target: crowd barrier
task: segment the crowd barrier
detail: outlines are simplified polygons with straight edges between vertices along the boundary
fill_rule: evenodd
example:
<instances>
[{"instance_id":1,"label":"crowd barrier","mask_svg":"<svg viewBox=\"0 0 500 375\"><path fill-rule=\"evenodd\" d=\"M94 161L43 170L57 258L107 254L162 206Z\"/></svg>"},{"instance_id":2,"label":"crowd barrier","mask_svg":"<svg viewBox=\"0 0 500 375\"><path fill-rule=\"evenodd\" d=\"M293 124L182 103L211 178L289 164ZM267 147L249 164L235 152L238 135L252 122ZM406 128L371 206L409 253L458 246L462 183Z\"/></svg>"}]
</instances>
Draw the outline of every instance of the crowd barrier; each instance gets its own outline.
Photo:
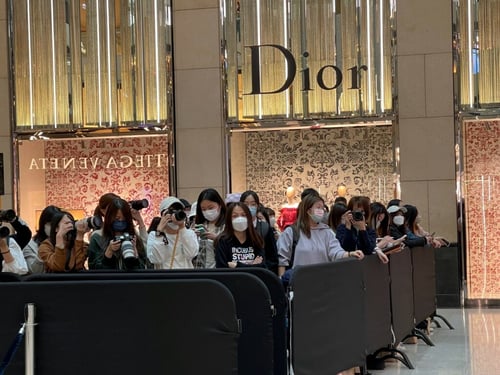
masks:
<instances>
[{"instance_id":1,"label":"crowd barrier","mask_svg":"<svg viewBox=\"0 0 500 375\"><path fill-rule=\"evenodd\" d=\"M194 280L113 280L14 282L1 283L0 290L2 305L0 312L0 350L3 355L23 322L26 304L31 303L36 307L35 360L36 374L64 375L73 374L156 374L164 373L181 374L209 373L218 374L238 374L238 347L239 327L235 303L232 293L222 283L207 279ZM24 353L20 349L8 369L7 374L24 374Z\"/></svg>"},{"instance_id":2,"label":"crowd barrier","mask_svg":"<svg viewBox=\"0 0 500 375\"><path fill-rule=\"evenodd\" d=\"M0 273L0 297L4 303L0 313L0 357L5 352L23 321L25 304L32 303L36 305L36 373L40 374L87 373L131 374L138 373L194 373L286 375L288 371L287 353L290 348L290 362L296 375L331 374L356 366L364 367L367 355L397 358L409 367L414 368L404 353L398 354L397 343L414 332L416 322L436 312L433 261L433 250L428 248L413 248L391 255L389 264L382 264L376 256L368 256L362 261L348 259L332 263L298 267L294 275L289 301L278 278L270 272L262 269L147 271L129 273L115 272L89 272L74 274L44 274L21 277ZM23 374L24 353L20 350L9 368L8 374ZM291 343L287 348L287 322L289 322Z\"/></svg>"}]
</instances>

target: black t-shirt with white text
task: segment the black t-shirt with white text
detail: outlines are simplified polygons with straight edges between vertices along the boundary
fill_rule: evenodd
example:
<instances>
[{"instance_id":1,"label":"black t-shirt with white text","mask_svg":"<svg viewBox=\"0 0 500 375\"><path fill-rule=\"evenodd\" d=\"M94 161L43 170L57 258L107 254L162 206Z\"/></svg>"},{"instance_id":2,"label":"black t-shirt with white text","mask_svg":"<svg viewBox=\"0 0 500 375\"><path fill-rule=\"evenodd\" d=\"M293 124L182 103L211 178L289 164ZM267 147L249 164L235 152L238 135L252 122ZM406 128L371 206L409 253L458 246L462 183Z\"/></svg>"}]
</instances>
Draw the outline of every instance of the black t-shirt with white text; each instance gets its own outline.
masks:
<instances>
[{"instance_id":1,"label":"black t-shirt with white text","mask_svg":"<svg viewBox=\"0 0 500 375\"><path fill-rule=\"evenodd\" d=\"M248 238L242 243L234 236L227 238L219 238L215 251L216 267L219 268L228 268L228 262L237 262L237 267L265 267L265 263L264 261L260 264L253 265L252 263L256 257L260 256L264 258L264 253L263 249L255 247Z\"/></svg>"}]
</instances>

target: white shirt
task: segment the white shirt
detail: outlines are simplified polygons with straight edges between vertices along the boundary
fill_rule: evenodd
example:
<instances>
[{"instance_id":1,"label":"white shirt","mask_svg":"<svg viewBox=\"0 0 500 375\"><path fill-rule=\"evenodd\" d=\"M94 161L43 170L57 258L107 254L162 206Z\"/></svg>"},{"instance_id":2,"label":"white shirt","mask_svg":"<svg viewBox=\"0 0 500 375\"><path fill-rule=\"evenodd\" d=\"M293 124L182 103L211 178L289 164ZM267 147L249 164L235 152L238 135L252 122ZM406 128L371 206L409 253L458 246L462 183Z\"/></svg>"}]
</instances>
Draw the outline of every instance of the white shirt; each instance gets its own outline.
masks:
<instances>
[{"instance_id":1,"label":"white shirt","mask_svg":"<svg viewBox=\"0 0 500 375\"><path fill-rule=\"evenodd\" d=\"M149 232L147 243L147 256L150 261L155 267L155 269L190 269L194 268L192 261L193 258L198 254L199 248L198 240L196 234L193 230L183 228L179 230L178 234L166 234L157 236L156 231ZM174 259L171 268L171 262L175 244L176 244ZM176 243L176 238L178 235L177 244Z\"/></svg>"},{"instance_id":2,"label":"white shirt","mask_svg":"<svg viewBox=\"0 0 500 375\"><path fill-rule=\"evenodd\" d=\"M9 248L10 252L14 259L14 261L8 263L3 260L2 265L2 272L9 272L18 274L23 275L28 273L28 267L24 258L23 253L20 247L17 243L13 238L8 238Z\"/></svg>"}]
</instances>

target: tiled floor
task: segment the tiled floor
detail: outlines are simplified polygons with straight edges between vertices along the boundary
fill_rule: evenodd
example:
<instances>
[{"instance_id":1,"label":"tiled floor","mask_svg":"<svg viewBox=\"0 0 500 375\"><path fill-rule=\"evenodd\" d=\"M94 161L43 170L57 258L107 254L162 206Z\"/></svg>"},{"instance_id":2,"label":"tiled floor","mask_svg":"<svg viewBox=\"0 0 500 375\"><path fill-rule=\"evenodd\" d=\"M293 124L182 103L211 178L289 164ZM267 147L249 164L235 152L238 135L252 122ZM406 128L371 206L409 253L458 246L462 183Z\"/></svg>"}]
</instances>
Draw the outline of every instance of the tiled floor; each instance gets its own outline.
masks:
<instances>
[{"instance_id":1,"label":"tiled floor","mask_svg":"<svg viewBox=\"0 0 500 375\"><path fill-rule=\"evenodd\" d=\"M420 375L500 375L500 309L441 309L437 312L444 317L454 326L455 330L450 330L441 320L437 319L441 324L441 328L434 328L430 337L435 345L434 347L428 346L421 340L415 345L406 344L401 348L407 355L415 368L412 371L399 362L386 362L385 370L370 370L369 372L374 375L380 374L389 375L401 374Z\"/></svg>"}]
</instances>

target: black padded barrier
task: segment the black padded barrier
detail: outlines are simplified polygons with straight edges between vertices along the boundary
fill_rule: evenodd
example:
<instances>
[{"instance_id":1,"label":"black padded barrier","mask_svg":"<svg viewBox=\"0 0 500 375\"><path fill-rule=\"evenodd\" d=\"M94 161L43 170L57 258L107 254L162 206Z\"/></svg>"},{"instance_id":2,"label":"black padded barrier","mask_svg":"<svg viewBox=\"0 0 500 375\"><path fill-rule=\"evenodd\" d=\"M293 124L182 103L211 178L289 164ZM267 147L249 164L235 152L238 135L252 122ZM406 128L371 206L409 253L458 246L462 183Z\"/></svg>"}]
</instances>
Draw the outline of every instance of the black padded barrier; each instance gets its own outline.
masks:
<instances>
[{"instance_id":1,"label":"black padded barrier","mask_svg":"<svg viewBox=\"0 0 500 375\"><path fill-rule=\"evenodd\" d=\"M415 325L414 320L413 282L413 277L411 253L411 248L405 248L400 252L389 255L390 287L392 323L396 343L400 342L408 335L410 335Z\"/></svg>"},{"instance_id":2,"label":"black padded barrier","mask_svg":"<svg viewBox=\"0 0 500 375\"><path fill-rule=\"evenodd\" d=\"M292 354L293 370L296 375L330 375L355 366L363 366L365 359L365 311L363 291L363 277L361 261L350 259L325 264L321 264L299 267L294 271L293 282L293 296L291 317L292 321Z\"/></svg>"},{"instance_id":3,"label":"black padded barrier","mask_svg":"<svg viewBox=\"0 0 500 375\"><path fill-rule=\"evenodd\" d=\"M227 287L234 297L237 315L241 323L241 331L238 348L238 375L252 375L256 374L269 375L273 374L273 359L274 355L273 340L273 319L271 306L271 298L268 288L258 277L246 272L239 272L235 270L216 270L147 270L139 272L85 272L73 274L43 274L29 276L25 281L58 280L115 280L119 279L130 280L144 280L165 279L174 280L197 279L210 279L218 281ZM200 309L197 313L203 315L204 311Z\"/></svg>"},{"instance_id":4,"label":"black padded barrier","mask_svg":"<svg viewBox=\"0 0 500 375\"><path fill-rule=\"evenodd\" d=\"M414 310L415 323L418 323L433 315L436 311L437 307L436 300L436 285L435 262L434 248L430 247L415 247L411 249L413 273Z\"/></svg>"},{"instance_id":5,"label":"black padded barrier","mask_svg":"<svg viewBox=\"0 0 500 375\"><path fill-rule=\"evenodd\" d=\"M392 342L391 325L390 283L390 278L388 265L381 262L376 255L366 256L361 263L365 288L365 312L366 330L365 334L366 338L366 354L372 354L378 349L389 346Z\"/></svg>"},{"instance_id":6,"label":"black padded barrier","mask_svg":"<svg viewBox=\"0 0 500 375\"><path fill-rule=\"evenodd\" d=\"M4 303L0 312L2 327L0 334L0 352L5 352L24 319L25 303L34 303L36 308L35 349L35 368L38 375L121 374L237 374L238 326L235 303L232 294L222 283L209 279L187 280L152 280L110 280L26 282L0 284L0 295ZM11 375L24 374L24 355L22 347L6 372Z\"/></svg>"}]
</instances>

